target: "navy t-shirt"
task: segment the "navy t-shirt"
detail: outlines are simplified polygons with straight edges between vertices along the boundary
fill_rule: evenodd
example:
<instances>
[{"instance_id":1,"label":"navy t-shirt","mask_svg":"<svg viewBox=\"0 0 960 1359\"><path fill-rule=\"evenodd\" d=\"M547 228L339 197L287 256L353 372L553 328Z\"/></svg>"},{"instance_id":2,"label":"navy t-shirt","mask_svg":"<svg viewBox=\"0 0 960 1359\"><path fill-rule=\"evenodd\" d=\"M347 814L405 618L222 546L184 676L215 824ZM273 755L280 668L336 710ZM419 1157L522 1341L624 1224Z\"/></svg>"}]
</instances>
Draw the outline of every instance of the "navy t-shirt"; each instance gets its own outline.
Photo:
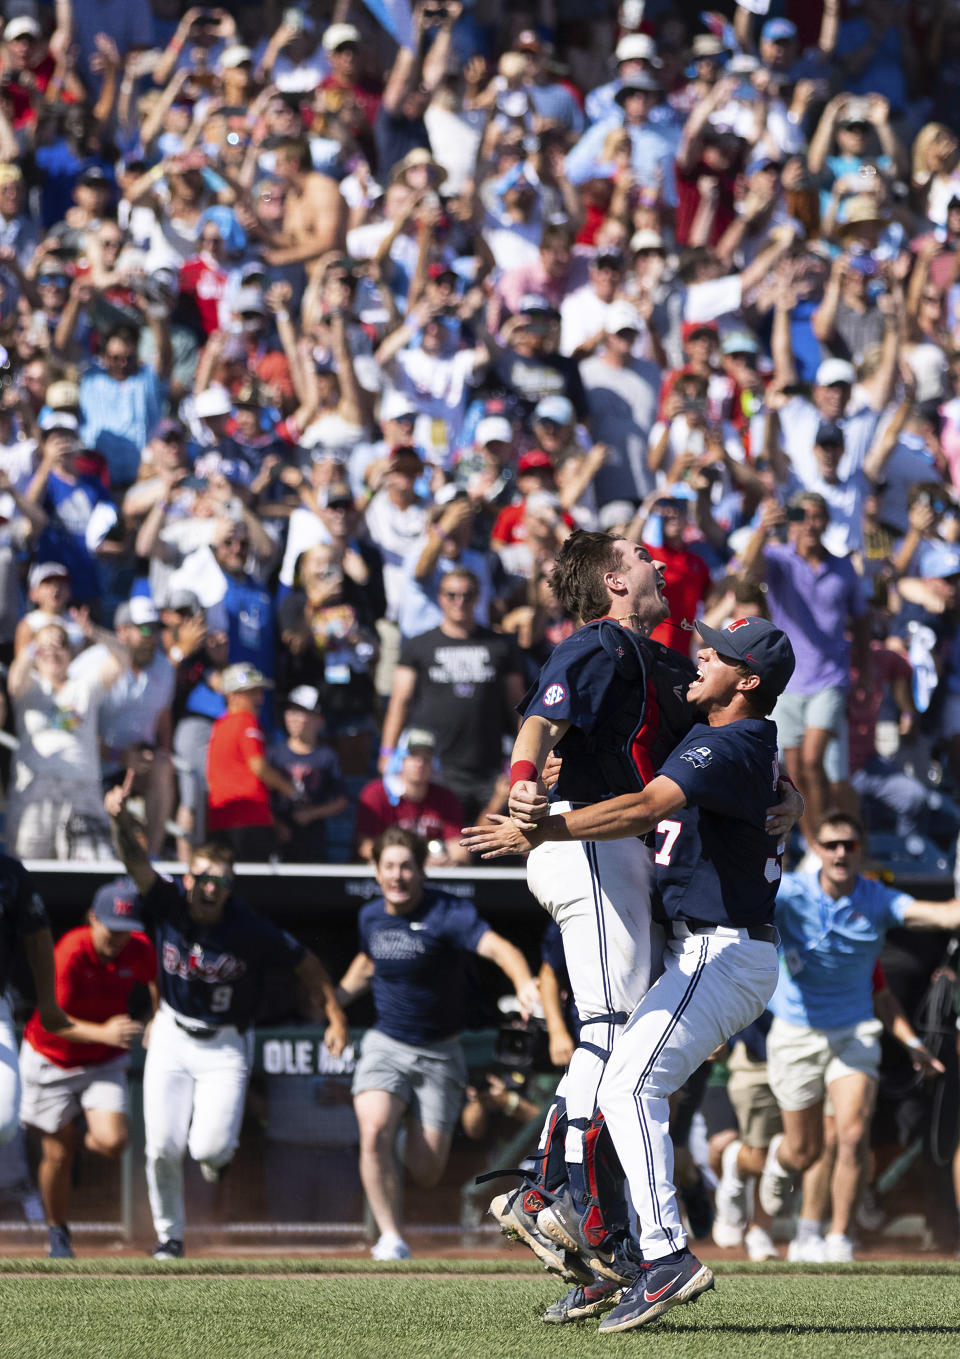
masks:
<instances>
[{"instance_id":1,"label":"navy t-shirt","mask_svg":"<svg viewBox=\"0 0 960 1359\"><path fill-rule=\"evenodd\" d=\"M584 626L554 649L519 708L525 718L537 715L552 721L567 720L572 724L555 748L563 763L554 794L557 799L589 803L640 790L654 776L664 758L688 732L695 715L684 695L697 670L692 661L650 639L639 639L612 620L603 619Z\"/></svg>"},{"instance_id":2,"label":"navy t-shirt","mask_svg":"<svg viewBox=\"0 0 960 1359\"><path fill-rule=\"evenodd\" d=\"M357 919L361 949L375 964L372 987L376 1018L374 1027L395 1040L413 1045L435 1043L455 1035L463 1026L467 982L465 953L474 953L481 938L490 928L471 903L444 896L435 890L425 889L419 905L408 915L388 914L382 896L364 905Z\"/></svg>"},{"instance_id":3,"label":"navy t-shirt","mask_svg":"<svg viewBox=\"0 0 960 1359\"><path fill-rule=\"evenodd\" d=\"M176 883L158 876L152 888L142 899L147 918L155 927L161 998L184 1019L210 1026L234 1025L243 1031L253 1023L268 968L296 968L307 952L298 941L231 895L218 922L212 925L201 925L191 920L187 899Z\"/></svg>"},{"instance_id":4,"label":"navy t-shirt","mask_svg":"<svg viewBox=\"0 0 960 1359\"><path fill-rule=\"evenodd\" d=\"M42 900L33 888L31 876L18 859L0 853L0 997L7 987L18 939L50 926Z\"/></svg>"},{"instance_id":5,"label":"navy t-shirt","mask_svg":"<svg viewBox=\"0 0 960 1359\"><path fill-rule=\"evenodd\" d=\"M661 767L660 774L673 780L684 792L687 805L656 826L655 881L663 911L668 918L702 920L714 924L740 927L772 923L781 870L780 853L782 846L764 830L766 812L777 800L777 733L775 724L764 719L743 719L718 728L698 723Z\"/></svg>"}]
</instances>

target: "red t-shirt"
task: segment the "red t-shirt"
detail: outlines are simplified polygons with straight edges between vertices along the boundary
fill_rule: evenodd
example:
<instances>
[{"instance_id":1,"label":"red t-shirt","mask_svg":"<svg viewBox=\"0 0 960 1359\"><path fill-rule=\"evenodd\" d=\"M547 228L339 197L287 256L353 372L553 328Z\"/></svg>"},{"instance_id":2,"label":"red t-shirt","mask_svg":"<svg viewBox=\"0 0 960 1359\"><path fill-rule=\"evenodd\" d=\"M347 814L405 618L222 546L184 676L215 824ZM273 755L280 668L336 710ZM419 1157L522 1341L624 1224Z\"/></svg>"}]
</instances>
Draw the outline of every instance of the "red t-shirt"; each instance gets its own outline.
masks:
<instances>
[{"instance_id":1,"label":"red t-shirt","mask_svg":"<svg viewBox=\"0 0 960 1359\"><path fill-rule=\"evenodd\" d=\"M250 768L249 759L265 753L265 738L256 716L246 712L231 712L218 719L213 725L207 756L208 809L207 826L210 831L272 825L269 790Z\"/></svg>"},{"instance_id":2,"label":"red t-shirt","mask_svg":"<svg viewBox=\"0 0 960 1359\"><path fill-rule=\"evenodd\" d=\"M718 193L717 204L707 244L715 247L736 215L734 193L737 177L735 172L717 173L702 161L687 173L677 167L675 176L677 200L675 212L675 236L678 244L686 246L701 200L698 181L703 175L718 179Z\"/></svg>"},{"instance_id":3,"label":"red t-shirt","mask_svg":"<svg viewBox=\"0 0 960 1359\"><path fill-rule=\"evenodd\" d=\"M180 271L180 293L193 299L205 334L210 335L220 328L219 305L225 294L228 280L228 272L212 265L200 255L186 261Z\"/></svg>"},{"instance_id":4,"label":"red t-shirt","mask_svg":"<svg viewBox=\"0 0 960 1359\"><path fill-rule=\"evenodd\" d=\"M158 962L155 947L143 932L133 932L117 959L109 962L100 960L93 947L91 929L85 925L67 932L57 943L54 950L56 998L62 1009L74 1018L99 1023L119 1014L126 1014L130 994L136 982L147 984L156 978ZM120 1057L122 1049L102 1043L75 1043L47 1032L42 1026L36 1009L25 1026L24 1037L36 1051L53 1064L67 1068L102 1064Z\"/></svg>"},{"instance_id":5,"label":"red t-shirt","mask_svg":"<svg viewBox=\"0 0 960 1359\"><path fill-rule=\"evenodd\" d=\"M654 639L686 656L690 655L694 620L698 614L698 607L706 596L710 585L709 569L702 558L685 548L676 549L665 545L654 548L645 544L652 557L664 563L664 594L670 607L670 617L650 634Z\"/></svg>"},{"instance_id":6,"label":"red t-shirt","mask_svg":"<svg viewBox=\"0 0 960 1359\"><path fill-rule=\"evenodd\" d=\"M491 540L506 544L525 542L527 538L527 531L525 521L526 501L522 500L517 503L505 506L498 514L491 531ZM566 526L572 530L577 524L566 511L560 510L560 517Z\"/></svg>"},{"instance_id":7,"label":"red t-shirt","mask_svg":"<svg viewBox=\"0 0 960 1359\"><path fill-rule=\"evenodd\" d=\"M358 800L355 835L357 842L378 836L388 826L397 825L414 832L428 842L434 840L458 839L462 823L462 807L460 801L453 792L432 782L422 803L415 803L402 797L396 805L391 805L382 779L376 779L364 786Z\"/></svg>"}]
</instances>

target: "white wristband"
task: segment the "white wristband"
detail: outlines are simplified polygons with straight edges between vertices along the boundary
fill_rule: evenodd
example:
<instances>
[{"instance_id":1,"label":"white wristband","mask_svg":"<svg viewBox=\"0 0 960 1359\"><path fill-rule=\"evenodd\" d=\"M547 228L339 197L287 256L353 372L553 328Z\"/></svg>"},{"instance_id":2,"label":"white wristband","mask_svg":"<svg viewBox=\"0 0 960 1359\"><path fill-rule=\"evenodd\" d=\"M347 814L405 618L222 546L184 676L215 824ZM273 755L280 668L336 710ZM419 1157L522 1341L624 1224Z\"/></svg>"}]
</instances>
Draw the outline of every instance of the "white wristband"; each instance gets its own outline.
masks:
<instances>
[{"instance_id":1,"label":"white wristband","mask_svg":"<svg viewBox=\"0 0 960 1359\"><path fill-rule=\"evenodd\" d=\"M907 1047L912 1050L924 1049L926 1045L923 1042L919 1037L913 1035L906 1043Z\"/></svg>"}]
</instances>

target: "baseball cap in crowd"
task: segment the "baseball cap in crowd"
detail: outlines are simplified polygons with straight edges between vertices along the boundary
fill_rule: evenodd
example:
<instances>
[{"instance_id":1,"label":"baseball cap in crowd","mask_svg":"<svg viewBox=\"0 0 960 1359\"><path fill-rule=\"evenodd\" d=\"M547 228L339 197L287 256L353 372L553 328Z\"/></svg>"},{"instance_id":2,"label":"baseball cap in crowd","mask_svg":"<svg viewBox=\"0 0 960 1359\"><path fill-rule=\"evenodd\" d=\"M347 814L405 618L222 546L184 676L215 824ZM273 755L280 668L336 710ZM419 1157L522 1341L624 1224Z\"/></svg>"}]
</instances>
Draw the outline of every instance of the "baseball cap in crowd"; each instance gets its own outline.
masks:
<instances>
[{"instance_id":1,"label":"baseball cap in crowd","mask_svg":"<svg viewBox=\"0 0 960 1359\"><path fill-rule=\"evenodd\" d=\"M36 278L38 282L47 279L56 279L60 281L62 286L66 286L71 279L62 260L58 260L54 258L48 258L40 263L36 272Z\"/></svg>"},{"instance_id":2,"label":"baseball cap in crowd","mask_svg":"<svg viewBox=\"0 0 960 1359\"><path fill-rule=\"evenodd\" d=\"M458 281L459 276L453 268L440 262L430 264L428 271L428 276L431 281L437 281L448 277Z\"/></svg>"},{"instance_id":3,"label":"baseball cap in crowd","mask_svg":"<svg viewBox=\"0 0 960 1359\"><path fill-rule=\"evenodd\" d=\"M691 47L691 53L694 59L721 56L727 50L722 39L719 36L709 33L695 35Z\"/></svg>"},{"instance_id":4,"label":"baseball cap in crowd","mask_svg":"<svg viewBox=\"0 0 960 1359\"><path fill-rule=\"evenodd\" d=\"M520 456L517 466L517 473L521 474L532 471L554 471L554 465L551 459L543 450L534 449Z\"/></svg>"},{"instance_id":5,"label":"baseball cap in crowd","mask_svg":"<svg viewBox=\"0 0 960 1359\"><path fill-rule=\"evenodd\" d=\"M192 591L182 587L172 590L164 607L169 610L176 612L187 612L194 614L202 610L198 596Z\"/></svg>"},{"instance_id":6,"label":"baseball cap in crowd","mask_svg":"<svg viewBox=\"0 0 960 1359\"><path fill-rule=\"evenodd\" d=\"M665 244L662 236L653 229L645 228L637 231L630 240L630 249L635 253L650 251L665 253Z\"/></svg>"},{"instance_id":7,"label":"baseball cap in crowd","mask_svg":"<svg viewBox=\"0 0 960 1359\"><path fill-rule=\"evenodd\" d=\"M528 293L521 297L518 310L522 315L542 313L557 316L558 312L549 299L540 294Z\"/></svg>"},{"instance_id":8,"label":"baseball cap in crowd","mask_svg":"<svg viewBox=\"0 0 960 1359\"><path fill-rule=\"evenodd\" d=\"M274 686L274 682L263 675L257 667L245 662L226 666L221 675L221 690L224 695L228 695L262 688L271 690Z\"/></svg>"},{"instance_id":9,"label":"baseball cap in crowd","mask_svg":"<svg viewBox=\"0 0 960 1359\"><path fill-rule=\"evenodd\" d=\"M751 75L760 69L760 61L754 54L741 52L733 54L725 68L725 75Z\"/></svg>"},{"instance_id":10,"label":"baseball cap in crowd","mask_svg":"<svg viewBox=\"0 0 960 1359\"><path fill-rule=\"evenodd\" d=\"M625 264L624 256L621 250L615 246L603 246L597 252L593 261L593 266L597 268L606 267L610 268L623 269Z\"/></svg>"},{"instance_id":11,"label":"baseball cap in crowd","mask_svg":"<svg viewBox=\"0 0 960 1359\"><path fill-rule=\"evenodd\" d=\"M160 624L159 613L153 601L144 595L135 595L129 600L118 605L114 615L114 628L127 625L142 627Z\"/></svg>"},{"instance_id":12,"label":"baseball cap in crowd","mask_svg":"<svg viewBox=\"0 0 960 1359\"><path fill-rule=\"evenodd\" d=\"M253 54L250 48L242 44L234 44L224 49L219 59L219 65L221 69L232 69L248 63L252 64Z\"/></svg>"},{"instance_id":13,"label":"baseball cap in crowd","mask_svg":"<svg viewBox=\"0 0 960 1359\"><path fill-rule=\"evenodd\" d=\"M47 406L54 410L72 410L79 407L79 388L77 383L67 379L61 379L50 384L45 393L45 401Z\"/></svg>"},{"instance_id":14,"label":"baseball cap in crowd","mask_svg":"<svg viewBox=\"0 0 960 1359\"><path fill-rule=\"evenodd\" d=\"M232 409L232 402L229 392L222 386L214 385L197 394L194 400L194 409L197 416L202 419L229 415Z\"/></svg>"},{"instance_id":15,"label":"baseball cap in crowd","mask_svg":"<svg viewBox=\"0 0 960 1359\"><path fill-rule=\"evenodd\" d=\"M416 417L418 413L417 405L407 396L398 390L392 390L385 393L381 401L379 421L398 420L411 416Z\"/></svg>"},{"instance_id":16,"label":"baseball cap in crowd","mask_svg":"<svg viewBox=\"0 0 960 1359\"><path fill-rule=\"evenodd\" d=\"M244 287L239 290L232 310L239 315L246 313L266 314L267 309L262 292L257 287Z\"/></svg>"},{"instance_id":17,"label":"baseball cap in crowd","mask_svg":"<svg viewBox=\"0 0 960 1359\"><path fill-rule=\"evenodd\" d=\"M697 630L704 642L715 650L719 656L739 660L761 678L763 691L768 694L782 694L795 669L795 653L787 635L772 623L760 617L735 619L723 630L712 628L701 622L696 623Z\"/></svg>"},{"instance_id":18,"label":"baseball cap in crowd","mask_svg":"<svg viewBox=\"0 0 960 1359\"><path fill-rule=\"evenodd\" d=\"M774 18L767 21L761 29L761 41L768 42L790 41L797 37L797 28L790 20L782 18Z\"/></svg>"},{"instance_id":19,"label":"baseball cap in crowd","mask_svg":"<svg viewBox=\"0 0 960 1359\"><path fill-rule=\"evenodd\" d=\"M296 687L288 694L284 706L288 708L292 707L313 713L319 712L321 708L321 698L320 691L314 686L304 684Z\"/></svg>"},{"instance_id":20,"label":"baseball cap in crowd","mask_svg":"<svg viewBox=\"0 0 960 1359\"><path fill-rule=\"evenodd\" d=\"M624 331L640 332L644 327L642 320L634 307L628 302L620 300L612 303L608 308L605 326L606 332L612 336Z\"/></svg>"},{"instance_id":21,"label":"baseball cap in crowd","mask_svg":"<svg viewBox=\"0 0 960 1359\"><path fill-rule=\"evenodd\" d=\"M653 39L650 35L642 33L635 33L624 36L619 42L615 50L615 57L618 64L629 61L646 61L659 67L660 62L657 56L656 45Z\"/></svg>"},{"instance_id":22,"label":"baseball cap in crowd","mask_svg":"<svg viewBox=\"0 0 960 1359\"><path fill-rule=\"evenodd\" d=\"M78 184L96 187L108 185L109 180L103 168L97 165L92 165L85 168L81 173L77 181Z\"/></svg>"},{"instance_id":23,"label":"baseball cap in crowd","mask_svg":"<svg viewBox=\"0 0 960 1359\"><path fill-rule=\"evenodd\" d=\"M68 411L60 410L50 410L43 413L38 422L38 427L44 434L56 430L62 430L77 433L79 426L76 416Z\"/></svg>"},{"instance_id":24,"label":"baseball cap in crowd","mask_svg":"<svg viewBox=\"0 0 960 1359\"><path fill-rule=\"evenodd\" d=\"M345 481L337 480L329 483L323 490L319 498L323 508L345 508L352 509L354 505L354 499L349 484Z\"/></svg>"},{"instance_id":25,"label":"baseball cap in crowd","mask_svg":"<svg viewBox=\"0 0 960 1359\"><path fill-rule=\"evenodd\" d=\"M54 578L61 578L69 581L70 573L67 566L58 562L49 561L35 564L31 568L29 574L29 587L33 588L46 580Z\"/></svg>"},{"instance_id":26,"label":"baseball cap in crowd","mask_svg":"<svg viewBox=\"0 0 960 1359\"><path fill-rule=\"evenodd\" d=\"M726 355L745 353L755 354L759 353L759 345L757 340L749 331L739 329L726 333L721 343L721 352Z\"/></svg>"},{"instance_id":27,"label":"baseball cap in crowd","mask_svg":"<svg viewBox=\"0 0 960 1359\"><path fill-rule=\"evenodd\" d=\"M433 733L426 729L413 727L406 730L402 733L397 747L405 756L415 749L427 749L433 751L436 747L436 739Z\"/></svg>"},{"instance_id":28,"label":"baseball cap in crowd","mask_svg":"<svg viewBox=\"0 0 960 1359\"><path fill-rule=\"evenodd\" d=\"M844 447L845 441L843 429L836 421L826 421L819 424L815 439L815 445L822 447Z\"/></svg>"},{"instance_id":29,"label":"baseball cap in crowd","mask_svg":"<svg viewBox=\"0 0 960 1359\"><path fill-rule=\"evenodd\" d=\"M112 932L131 932L143 930L140 899L136 886L130 878L124 878L105 885L98 889L91 905L91 910L98 921Z\"/></svg>"},{"instance_id":30,"label":"baseball cap in crowd","mask_svg":"<svg viewBox=\"0 0 960 1359\"><path fill-rule=\"evenodd\" d=\"M486 416L478 422L475 431L474 440L477 447L484 447L493 442L511 443L513 439L513 431L510 422L503 416Z\"/></svg>"},{"instance_id":31,"label":"baseball cap in crowd","mask_svg":"<svg viewBox=\"0 0 960 1359\"><path fill-rule=\"evenodd\" d=\"M541 399L536 406L533 413L534 422L546 420L551 421L559 425L566 425L572 423L575 418L575 411L573 405L568 398L560 395L551 395Z\"/></svg>"},{"instance_id":32,"label":"baseball cap in crowd","mask_svg":"<svg viewBox=\"0 0 960 1359\"><path fill-rule=\"evenodd\" d=\"M639 92L646 93L658 93L662 90L659 82L653 75L641 71L629 77L615 94L615 101L622 107L629 96L633 93Z\"/></svg>"},{"instance_id":33,"label":"baseball cap in crowd","mask_svg":"<svg viewBox=\"0 0 960 1359\"><path fill-rule=\"evenodd\" d=\"M335 23L328 26L323 36L322 43L323 49L328 52L336 51L339 47L349 44L359 44L361 40L361 35L359 31L354 25L347 23Z\"/></svg>"},{"instance_id":34,"label":"baseball cap in crowd","mask_svg":"<svg viewBox=\"0 0 960 1359\"><path fill-rule=\"evenodd\" d=\"M151 429L148 436L149 440L158 440L162 442L185 438L186 434L185 426L177 419L172 417L162 417Z\"/></svg>"},{"instance_id":35,"label":"baseball cap in crowd","mask_svg":"<svg viewBox=\"0 0 960 1359\"><path fill-rule=\"evenodd\" d=\"M3 41L11 42L19 38L26 36L37 39L40 35L40 29L36 20L29 16L24 15L13 18L8 22L3 31Z\"/></svg>"},{"instance_id":36,"label":"baseball cap in crowd","mask_svg":"<svg viewBox=\"0 0 960 1359\"><path fill-rule=\"evenodd\" d=\"M815 384L819 386L829 386L843 384L853 385L856 381L856 371L850 362L837 358L830 358L822 362L817 369L815 377Z\"/></svg>"},{"instance_id":37,"label":"baseball cap in crowd","mask_svg":"<svg viewBox=\"0 0 960 1359\"><path fill-rule=\"evenodd\" d=\"M696 336L705 333L711 335L715 338L719 338L719 330L715 321L690 321L682 323L682 341L685 345Z\"/></svg>"}]
</instances>

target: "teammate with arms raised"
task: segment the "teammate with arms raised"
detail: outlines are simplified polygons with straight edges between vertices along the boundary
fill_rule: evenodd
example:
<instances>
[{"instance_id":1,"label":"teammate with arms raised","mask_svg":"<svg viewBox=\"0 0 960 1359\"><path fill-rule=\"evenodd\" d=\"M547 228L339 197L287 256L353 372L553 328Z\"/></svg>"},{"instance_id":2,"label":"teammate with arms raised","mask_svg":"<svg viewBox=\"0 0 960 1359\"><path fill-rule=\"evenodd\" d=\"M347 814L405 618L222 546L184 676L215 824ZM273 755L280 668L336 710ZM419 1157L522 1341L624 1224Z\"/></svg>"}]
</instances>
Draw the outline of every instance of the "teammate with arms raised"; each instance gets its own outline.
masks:
<instances>
[{"instance_id":1,"label":"teammate with arms raised","mask_svg":"<svg viewBox=\"0 0 960 1359\"><path fill-rule=\"evenodd\" d=\"M713 1274L690 1253L677 1207L669 1126L669 1099L718 1045L759 1016L774 990L778 971L774 906L780 876L779 843L767 830L768 812L778 793L776 726L765 719L793 672L794 656L788 637L764 619L737 620L722 632L698 624L705 645L687 699L703 716L642 792L549 817L527 833L503 817L494 828L472 827L463 838L467 847L488 857L550 842L609 840L657 832L656 882L660 913L668 933L663 971L623 1027L603 1074L597 1098L625 1171L644 1261L633 1283L600 1326L604 1332L632 1329L713 1287Z\"/></svg>"},{"instance_id":2,"label":"teammate with arms raised","mask_svg":"<svg viewBox=\"0 0 960 1359\"><path fill-rule=\"evenodd\" d=\"M124 785L108 792L104 804L114 823L118 852L140 893L146 918L154 922L160 966L160 1006L152 1024L144 1074L144 1109L148 1193L158 1241L153 1254L156 1259L174 1259L183 1256L184 1221L183 1156L188 1149L208 1181L215 1182L234 1155L238 1142L252 1057L252 1027L267 968L289 968L306 986L314 1017L327 1016L326 1046L337 1056L345 1047L349 1031L327 973L315 956L235 896L232 853L218 844L195 847L181 889L152 869L134 824L124 809L131 778Z\"/></svg>"}]
</instances>

